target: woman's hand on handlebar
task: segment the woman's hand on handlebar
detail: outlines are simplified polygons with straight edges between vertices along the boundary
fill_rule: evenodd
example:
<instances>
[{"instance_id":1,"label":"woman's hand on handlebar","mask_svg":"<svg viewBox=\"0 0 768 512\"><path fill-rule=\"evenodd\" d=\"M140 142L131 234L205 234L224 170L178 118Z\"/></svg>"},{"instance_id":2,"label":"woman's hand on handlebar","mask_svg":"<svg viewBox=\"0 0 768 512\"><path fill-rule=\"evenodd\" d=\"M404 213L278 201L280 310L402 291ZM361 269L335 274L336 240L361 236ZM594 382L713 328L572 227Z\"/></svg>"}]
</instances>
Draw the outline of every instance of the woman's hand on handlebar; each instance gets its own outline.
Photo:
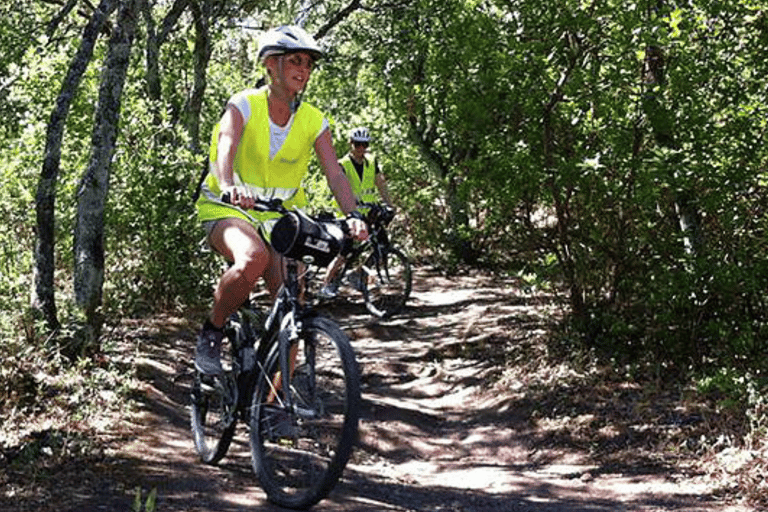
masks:
<instances>
[{"instance_id":1,"label":"woman's hand on handlebar","mask_svg":"<svg viewBox=\"0 0 768 512\"><path fill-rule=\"evenodd\" d=\"M220 197L226 202L247 210L255 208L256 201L250 189L246 187L234 185L223 189Z\"/></svg>"},{"instance_id":2,"label":"woman's hand on handlebar","mask_svg":"<svg viewBox=\"0 0 768 512\"><path fill-rule=\"evenodd\" d=\"M356 217L348 216L346 220L347 227L349 231L349 235L353 238L359 241L363 241L368 239L369 235L367 225L364 220Z\"/></svg>"}]
</instances>

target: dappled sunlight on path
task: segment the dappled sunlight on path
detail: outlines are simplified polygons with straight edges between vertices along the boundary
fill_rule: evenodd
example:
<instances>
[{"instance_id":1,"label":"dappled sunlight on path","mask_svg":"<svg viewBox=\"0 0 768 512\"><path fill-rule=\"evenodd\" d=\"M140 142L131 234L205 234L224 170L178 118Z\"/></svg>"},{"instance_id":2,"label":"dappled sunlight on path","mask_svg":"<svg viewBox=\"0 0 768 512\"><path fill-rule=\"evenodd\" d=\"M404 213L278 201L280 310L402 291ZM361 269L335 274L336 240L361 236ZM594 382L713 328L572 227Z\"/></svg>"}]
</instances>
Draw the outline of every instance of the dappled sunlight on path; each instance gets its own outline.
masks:
<instances>
[{"instance_id":1,"label":"dappled sunlight on path","mask_svg":"<svg viewBox=\"0 0 768 512\"><path fill-rule=\"evenodd\" d=\"M364 408L361 421L360 442L337 488L314 509L329 512L563 512L749 511L715 501L708 483L661 453L651 453L653 438L621 416L632 404L638 391L612 382L597 385L565 364L552 364L546 359L546 337L563 309L556 296L522 290L514 281L476 275L448 278L423 268L416 268L413 296L403 314L386 321L376 321L354 300L340 301L325 308L351 337L361 368ZM0 501L0 508L14 512L130 510L137 489L145 494L157 488L159 512L230 512L248 510L271 512L282 510L268 503L251 470L246 426L241 426L226 457L217 468L201 464L196 455L189 426L189 397L197 319L161 319L141 335L135 363L142 388L136 391L138 410L123 414L120 440L112 443L103 458L70 474L59 473L56 481L71 485L69 492L46 490L48 496L66 495L66 499L16 501ZM89 479L75 485L81 474L89 474Z\"/></svg>"}]
</instances>

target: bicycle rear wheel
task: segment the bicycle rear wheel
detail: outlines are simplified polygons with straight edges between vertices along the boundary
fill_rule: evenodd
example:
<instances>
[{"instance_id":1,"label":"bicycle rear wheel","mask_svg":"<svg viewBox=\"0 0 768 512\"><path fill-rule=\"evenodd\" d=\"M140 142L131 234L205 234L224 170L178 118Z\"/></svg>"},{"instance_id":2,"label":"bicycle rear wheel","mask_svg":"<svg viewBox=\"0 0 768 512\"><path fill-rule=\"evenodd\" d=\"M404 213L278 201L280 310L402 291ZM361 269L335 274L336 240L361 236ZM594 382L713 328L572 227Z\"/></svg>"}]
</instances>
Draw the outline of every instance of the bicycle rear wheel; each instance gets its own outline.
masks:
<instances>
[{"instance_id":1,"label":"bicycle rear wheel","mask_svg":"<svg viewBox=\"0 0 768 512\"><path fill-rule=\"evenodd\" d=\"M328 495L342 474L357 439L360 402L360 389L358 368L352 348L347 337L334 322L322 317L305 318L298 340L291 345L290 351L296 354L294 368L288 379L283 379L280 373L278 346L274 348L267 361L254 395L250 424L250 439L253 467L269 500L283 507L295 509L307 509ZM288 344L288 332L282 331L279 343ZM287 381L288 397L284 392Z\"/></svg>"},{"instance_id":2,"label":"bicycle rear wheel","mask_svg":"<svg viewBox=\"0 0 768 512\"><path fill-rule=\"evenodd\" d=\"M388 318L401 311L410 295L412 286L412 276L410 262L401 250L395 247L390 247L383 250L378 262L375 254L369 255L362 268L363 276L361 285L365 303L369 312L380 318Z\"/></svg>"},{"instance_id":3,"label":"bicycle rear wheel","mask_svg":"<svg viewBox=\"0 0 768 512\"><path fill-rule=\"evenodd\" d=\"M191 397L191 425L196 449L202 462L209 464L216 464L226 455L232 440L237 425L238 405L238 388L233 368L231 353L231 345L226 337L222 349L222 364L227 370L221 374L214 376L204 375L196 370ZM227 326L228 336L232 331L229 322Z\"/></svg>"},{"instance_id":4,"label":"bicycle rear wheel","mask_svg":"<svg viewBox=\"0 0 768 512\"><path fill-rule=\"evenodd\" d=\"M208 464L216 464L225 456L231 443L236 426L236 405L233 401L234 380L230 372L214 377L204 376L197 372L192 392L191 423L196 449L202 461Z\"/></svg>"}]
</instances>

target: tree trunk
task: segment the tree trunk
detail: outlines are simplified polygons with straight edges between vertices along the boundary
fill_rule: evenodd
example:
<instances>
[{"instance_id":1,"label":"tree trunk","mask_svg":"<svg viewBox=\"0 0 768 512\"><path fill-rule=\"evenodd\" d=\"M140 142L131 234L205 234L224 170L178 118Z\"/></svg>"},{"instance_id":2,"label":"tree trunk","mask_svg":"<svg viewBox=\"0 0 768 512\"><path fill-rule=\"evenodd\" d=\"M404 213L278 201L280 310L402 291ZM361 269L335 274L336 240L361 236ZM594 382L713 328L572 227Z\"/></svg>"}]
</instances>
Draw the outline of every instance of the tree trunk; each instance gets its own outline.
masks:
<instances>
[{"instance_id":1,"label":"tree trunk","mask_svg":"<svg viewBox=\"0 0 768 512\"><path fill-rule=\"evenodd\" d=\"M74 244L75 258L75 272L74 283L76 303L86 316L85 350L91 348L98 338L100 321L96 312L101 303L104 274L104 208L109 185L110 169L116 141L122 91L125 82L136 25L136 0L121 0L118 19L110 40L103 73L94 123L91 159L78 189L78 205Z\"/></svg>"},{"instance_id":2,"label":"tree trunk","mask_svg":"<svg viewBox=\"0 0 768 512\"><path fill-rule=\"evenodd\" d=\"M148 0L139 0L140 8L144 16L146 31L146 86L149 99L156 103L161 100L162 92L159 64L159 50L160 44L157 33L156 24L152 16L151 7ZM153 107L153 120L157 125L160 121L159 112Z\"/></svg>"},{"instance_id":3,"label":"tree trunk","mask_svg":"<svg viewBox=\"0 0 768 512\"><path fill-rule=\"evenodd\" d=\"M678 151L679 147L675 131L675 114L672 108L663 104L662 92L666 84L666 60L663 48L657 45L649 45L646 49L646 56L644 64L644 81L647 88L643 103L644 111L651 127L655 139L659 146ZM696 194L690 187L690 183L682 182L670 172L670 181L676 185L674 192L674 213L683 237L684 251L691 256L700 253L703 247L703 234L700 221L700 216L696 203ZM658 2L657 9L661 11L664 2Z\"/></svg>"},{"instance_id":4,"label":"tree trunk","mask_svg":"<svg viewBox=\"0 0 768 512\"><path fill-rule=\"evenodd\" d=\"M571 312L576 321L584 326L588 325L589 317L585 300L585 290L582 284L582 278L577 269L577 257L572 250L574 244L570 208L570 199L573 192L572 187L560 184L556 178L557 173L555 148L558 135L555 125L556 109L563 99L565 86L579 65L581 59L583 48L579 47L578 52L572 56L543 109L542 116L542 127L543 165L548 175L547 186L551 193L557 219L557 236L555 244L557 258L563 272L569 291L569 297Z\"/></svg>"},{"instance_id":5,"label":"tree trunk","mask_svg":"<svg viewBox=\"0 0 768 512\"><path fill-rule=\"evenodd\" d=\"M456 258L462 263L470 265L476 264L479 256L478 252L469 233L471 232L469 220L468 206L466 201L460 191L461 180L460 176L452 175L447 178L446 195L446 200L448 207L449 219L448 217L449 231L448 240L450 249Z\"/></svg>"},{"instance_id":6,"label":"tree trunk","mask_svg":"<svg viewBox=\"0 0 768 512\"><path fill-rule=\"evenodd\" d=\"M191 2L191 6L194 20L195 31L194 60L194 77L193 90L188 104L186 124L192 151L196 153L201 153L200 142L200 118L205 90L207 85L207 70L212 50L210 31L210 0L205 0L201 2Z\"/></svg>"},{"instance_id":7,"label":"tree trunk","mask_svg":"<svg viewBox=\"0 0 768 512\"><path fill-rule=\"evenodd\" d=\"M159 103L162 98L162 92L160 68L159 62L160 48L166 40L189 4L189 0L175 0L171 8L166 15L159 30L152 14L152 6L148 0L139 0L138 7L142 12L145 21L146 31L146 78L147 94L152 101ZM159 112L154 121L160 122Z\"/></svg>"},{"instance_id":8,"label":"tree trunk","mask_svg":"<svg viewBox=\"0 0 768 512\"><path fill-rule=\"evenodd\" d=\"M92 58L94 48L99 32L117 4L117 0L102 0L84 30L81 46L70 64L68 72L64 80L47 128L45 153L41 175L36 194L36 222L37 236L34 255L35 261L33 272L34 286L32 293L31 305L34 310L41 312L49 330L56 330L59 326L57 315L54 290L55 248L55 207L56 185L60 169L61 149L64 129L69 110L84 73Z\"/></svg>"}]
</instances>

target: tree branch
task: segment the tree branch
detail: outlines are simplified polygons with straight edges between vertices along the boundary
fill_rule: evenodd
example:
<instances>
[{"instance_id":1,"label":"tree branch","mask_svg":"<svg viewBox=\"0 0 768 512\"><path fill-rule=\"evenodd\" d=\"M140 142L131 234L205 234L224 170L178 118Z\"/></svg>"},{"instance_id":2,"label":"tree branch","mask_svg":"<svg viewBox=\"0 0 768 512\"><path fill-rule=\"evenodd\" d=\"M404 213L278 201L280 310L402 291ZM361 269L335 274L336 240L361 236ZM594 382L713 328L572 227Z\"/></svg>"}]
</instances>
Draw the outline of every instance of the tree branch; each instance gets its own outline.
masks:
<instances>
[{"instance_id":1,"label":"tree branch","mask_svg":"<svg viewBox=\"0 0 768 512\"><path fill-rule=\"evenodd\" d=\"M157 44L159 48L164 43L170 33L176 25L179 19L189 5L189 0L175 0L171 9L167 14L163 21L163 23L157 38Z\"/></svg>"},{"instance_id":2,"label":"tree branch","mask_svg":"<svg viewBox=\"0 0 768 512\"><path fill-rule=\"evenodd\" d=\"M79 0L67 0L67 4L62 0L40 0L51 5L62 6L61 10L54 16L48 24L46 34L50 40L53 35L66 17L74 8ZM78 9L77 14L82 18L89 20L98 9L90 0L82 0L87 9ZM102 29L106 35L111 33L111 25L107 19L102 25Z\"/></svg>"},{"instance_id":3,"label":"tree branch","mask_svg":"<svg viewBox=\"0 0 768 512\"><path fill-rule=\"evenodd\" d=\"M349 5L339 11L315 33L314 37L319 40L326 35L329 31L349 16L355 11L362 8L361 0L352 0Z\"/></svg>"},{"instance_id":4,"label":"tree branch","mask_svg":"<svg viewBox=\"0 0 768 512\"><path fill-rule=\"evenodd\" d=\"M63 20L74 8L78 0L69 0L58 13L49 21L46 32L47 37L50 39L56 31Z\"/></svg>"}]
</instances>

